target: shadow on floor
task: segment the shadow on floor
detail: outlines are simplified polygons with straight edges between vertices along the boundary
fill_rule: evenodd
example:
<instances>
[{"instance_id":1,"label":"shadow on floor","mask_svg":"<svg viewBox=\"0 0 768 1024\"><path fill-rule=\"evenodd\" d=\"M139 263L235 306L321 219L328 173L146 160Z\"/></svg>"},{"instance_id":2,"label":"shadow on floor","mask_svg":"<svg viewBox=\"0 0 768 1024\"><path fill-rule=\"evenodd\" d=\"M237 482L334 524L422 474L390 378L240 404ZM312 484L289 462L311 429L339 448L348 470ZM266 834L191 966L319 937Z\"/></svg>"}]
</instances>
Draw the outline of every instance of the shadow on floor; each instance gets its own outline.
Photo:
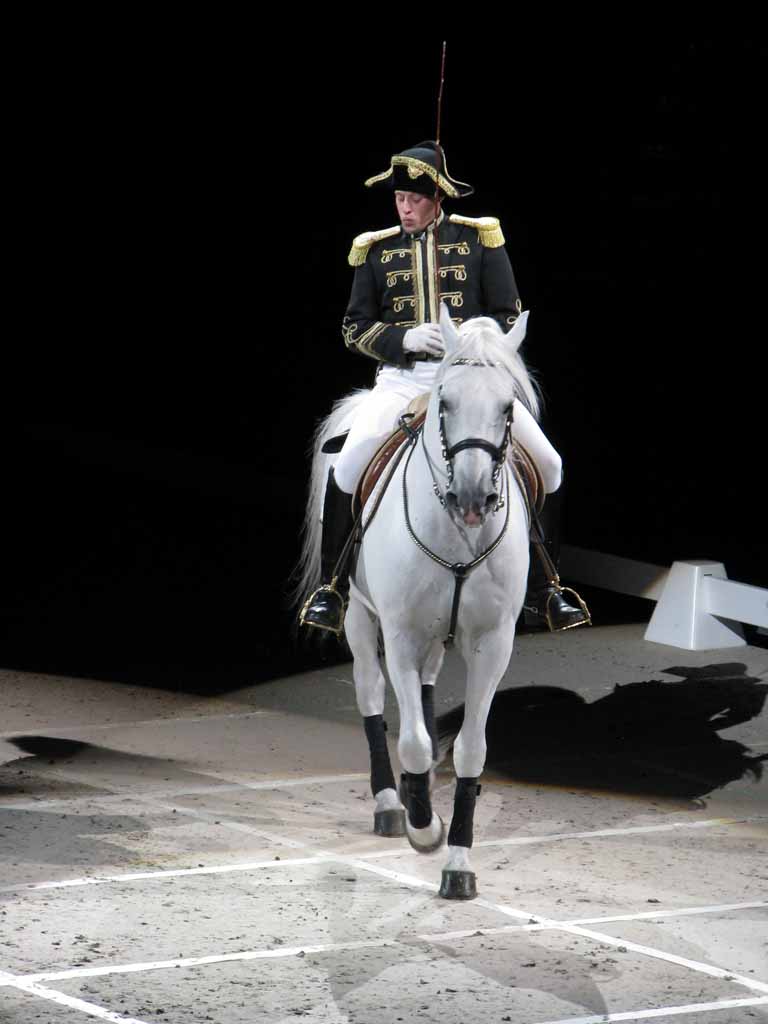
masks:
<instances>
[{"instance_id":1,"label":"shadow on floor","mask_svg":"<svg viewBox=\"0 0 768 1024\"><path fill-rule=\"evenodd\" d=\"M15 865L65 865L86 868L110 864L110 870L154 863L156 856L162 862L163 848L158 853L156 829L175 832L194 825L198 817L189 807L177 806L173 793L215 788L218 781L178 761L123 751L55 736L25 735L5 739L27 756L0 765L0 801L11 796L14 801L0 804L0 868L5 861ZM254 826L267 825L279 831L284 823L261 802L253 799L239 814ZM126 802L130 804L131 814L121 812ZM84 806L74 801L86 798ZM198 820L207 823L205 813Z\"/></svg>"},{"instance_id":2,"label":"shadow on floor","mask_svg":"<svg viewBox=\"0 0 768 1024\"><path fill-rule=\"evenodd\" d=\"M616 686L612 693L590 704L574 692L554 687L523 687L504 690L495 696L487 726L488 755L486 767L522 781L669 797L694 801L730 782L748 776L759 782L768 753L755 756L741 743L721 738L718 731L753 719L762 712L768 693L768 684L746 674L746 667L739 663L723 663L696 668L672 667L664 671L679 678L674 681L651 680ZM441 747L449 750L463 720L463 704L438 719Z\"/></svg>"}]
</instances>

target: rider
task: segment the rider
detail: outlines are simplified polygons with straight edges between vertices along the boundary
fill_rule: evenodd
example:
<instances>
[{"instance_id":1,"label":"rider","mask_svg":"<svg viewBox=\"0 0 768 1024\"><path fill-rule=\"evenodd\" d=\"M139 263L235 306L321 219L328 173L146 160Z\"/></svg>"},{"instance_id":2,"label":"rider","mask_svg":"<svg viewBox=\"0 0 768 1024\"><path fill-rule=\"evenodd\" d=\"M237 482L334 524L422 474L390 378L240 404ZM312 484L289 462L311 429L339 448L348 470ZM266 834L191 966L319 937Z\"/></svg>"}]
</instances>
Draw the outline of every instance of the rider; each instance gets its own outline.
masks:
<instances>
[{"instance_id":1,"label":"rider","mask_svg":"<svg viewBox=\"0 0 768 1024\"><path fill-rule=\"evenodd\" d=\"M439 303L447 304L457 325L474 316L491 316L508 332L522 308L498 219L490 217L472 218L442 212L442 200L471 196L474 188L449 176L443 148L428 140L391 157L389 170L365 181L366 186L384 185L393 190L400 225L355 237L348 261L356 269L342 330L346 346L379 362L375 385L360 407L334 467L329 472L323 512L322 583L302 608L301 623L340 633L348 590L346 559L341 557L353 525L351 499L362 473L410 400L430 390L444 351L439 323ZM526 607L530 614L557 630L588 621L583 611L570 605L536 558L531 560ZM439 284L436 290L434 231L438 226Z\"/></svg>"}]
</instances>

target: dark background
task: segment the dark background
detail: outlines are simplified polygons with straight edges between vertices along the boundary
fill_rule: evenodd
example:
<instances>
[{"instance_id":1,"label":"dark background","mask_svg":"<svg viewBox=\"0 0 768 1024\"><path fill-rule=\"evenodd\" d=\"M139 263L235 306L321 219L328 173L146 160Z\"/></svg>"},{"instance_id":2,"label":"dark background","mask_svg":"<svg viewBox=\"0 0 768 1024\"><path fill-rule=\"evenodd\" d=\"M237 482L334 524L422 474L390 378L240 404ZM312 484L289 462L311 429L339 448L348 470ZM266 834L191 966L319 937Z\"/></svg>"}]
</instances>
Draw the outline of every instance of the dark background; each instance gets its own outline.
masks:
<instances>
[{"instance_id":1,"label":"dark background","mask_svg":"<svg viewBox=\"0 0 768 1024\"><path fill-rule=\"evenodd\" d=\"M296 644L285 592L296 555L307 473L305 450L314 423L345 390L370 383L374 364L345 350L339 328L352 280L346 257L354 234L396 223L389 194L363 189L362 180L385 169L391 154L434 134L440 42L393 34L384 42L298 43L229 24L173 31L106 25L98 45L30 40L13 96L10 209L17 224L9 250L4 350L0 639L3 665L99 675L209 691L295 671L337 655ZM761 459L765 459L764 170L758 150L766 115L757 38L645 34L605 41L590 34L518 41L504 25L479 44L466 42L471 33L449 33L442 135L452 176L474 183L476 195L446 209L500 217L525 308L532 310L524 353L543 383L552 429L566 464L565 541L655 563L701 556L723 561L731 578L768 586Z\"/></svg>"}]
</instances>

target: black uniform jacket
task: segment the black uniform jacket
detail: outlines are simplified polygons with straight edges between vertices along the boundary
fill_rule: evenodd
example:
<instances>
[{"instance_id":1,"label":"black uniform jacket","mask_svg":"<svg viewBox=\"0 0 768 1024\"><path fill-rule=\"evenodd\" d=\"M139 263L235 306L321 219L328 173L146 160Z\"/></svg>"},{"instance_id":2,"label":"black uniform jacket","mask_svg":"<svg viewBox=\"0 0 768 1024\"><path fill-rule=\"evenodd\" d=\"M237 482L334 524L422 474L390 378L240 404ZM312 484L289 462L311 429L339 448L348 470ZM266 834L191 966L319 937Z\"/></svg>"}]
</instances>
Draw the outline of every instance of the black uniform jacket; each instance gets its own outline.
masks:
<instances>
[{"instance_id":1,"label":"black uniform jacket","mask_svg":"<svg viewBox=\"0 0 768 1024\"><path fill-rule=\"evenodd\" d=\"M348 347L384 363L407 366L412 363L414 356L402 351L403 336L409 328L428 321L439 322L439 301L445 302L456 325L472 317L483 315L492 316L507 332L522 309L510 261L503 244L503 237L496 218L471 219L454 215L447 219L441 215L438 231L439 265L439 297L435 282L433 225L417 236L407 234L399 227L364 234L355 239L349 261L356 269L350 298L342 328L344 340Z\"/></svg>"}]
</instances>

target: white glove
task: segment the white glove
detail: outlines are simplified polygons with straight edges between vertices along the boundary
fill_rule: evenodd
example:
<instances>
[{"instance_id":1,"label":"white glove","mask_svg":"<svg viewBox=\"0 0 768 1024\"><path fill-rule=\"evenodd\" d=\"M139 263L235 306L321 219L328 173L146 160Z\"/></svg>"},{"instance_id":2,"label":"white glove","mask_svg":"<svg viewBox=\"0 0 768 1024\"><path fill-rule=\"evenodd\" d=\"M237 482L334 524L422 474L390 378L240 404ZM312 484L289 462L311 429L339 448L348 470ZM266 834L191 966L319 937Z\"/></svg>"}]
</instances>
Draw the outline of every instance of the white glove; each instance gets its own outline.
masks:
<instances>
[{"instance_id":1,"label":"white glove","mask_svg":"<svg viewBox=\"0 0 768 1024\"><path fill-rule=\"evenodd\" d=\"M406 331L403 340L403 351L413 353L424 353L430 356L441 358L445 351L440 325L433 323L424 323Z\"/></svg>"}]
</instances>

